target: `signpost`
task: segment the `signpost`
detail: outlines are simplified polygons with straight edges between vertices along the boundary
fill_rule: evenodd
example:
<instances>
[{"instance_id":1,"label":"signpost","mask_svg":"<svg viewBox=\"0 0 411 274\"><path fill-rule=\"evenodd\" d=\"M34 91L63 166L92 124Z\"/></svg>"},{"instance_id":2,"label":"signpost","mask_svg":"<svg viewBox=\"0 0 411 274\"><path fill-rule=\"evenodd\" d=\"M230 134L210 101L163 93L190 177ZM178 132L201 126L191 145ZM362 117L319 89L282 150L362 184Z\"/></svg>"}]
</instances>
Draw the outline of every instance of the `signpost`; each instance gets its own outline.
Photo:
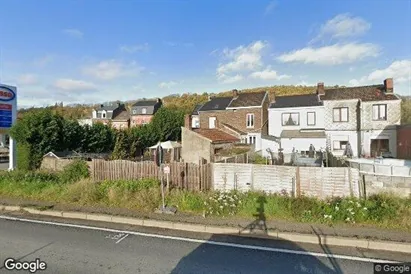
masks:
<instances>
[{"instance_id":1,"label":"signpost","mask_svg":"<svg viewBox=\"0 0 411 274\"><path fill-rule=\"evenodd\" d=\"M164 166L164 174L166 174L167 190L168 192L169 190L169 183L170 167L168 166Z\"/></svg>"},{"instance_id":2,"label":"signpost","mask_svg":"<svg viewBox=\"0 0 411 274\"><path fill-rule=\"evenodd\" d=\"M0 134L4 134L8 133L9 129L14 125L17 119L17 88L13 86L5 85L0 83ZM14 170L16 166L16 147L15 140L10 137L9 152L9 170Z\"/></svg>"}]
</instances>

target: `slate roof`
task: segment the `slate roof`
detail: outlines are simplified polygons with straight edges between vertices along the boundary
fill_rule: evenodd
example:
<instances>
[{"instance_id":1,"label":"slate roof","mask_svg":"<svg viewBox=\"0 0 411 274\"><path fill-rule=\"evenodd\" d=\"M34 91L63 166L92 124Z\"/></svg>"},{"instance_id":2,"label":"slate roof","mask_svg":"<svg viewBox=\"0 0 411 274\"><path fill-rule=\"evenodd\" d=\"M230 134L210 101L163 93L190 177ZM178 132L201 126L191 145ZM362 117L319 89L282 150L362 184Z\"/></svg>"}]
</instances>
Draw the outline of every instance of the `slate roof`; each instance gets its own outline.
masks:
<instances>
[{"instance_id":1,"label":"slate roof","mask_svg":"<svg viewBox=\"0 0 411 274\"><path fill-rule=\"evenodd\" d=\"M198 115L199 113L199 111L203 105L201 104L197 104L194 109L192 113L190 114L193 115Z\"/></svg>"},{"instance_id":2,"label":"slate roof","mask_svg":"<svg viewBox=\"0 0 411 274\"><path fill-rule=\"evenodd\" d=\"M130 119L130 115L128 111L126 110L124 110L122 111L117 114L113 118L114 121L128 121L126 120Z\"/></svg>"},{"instance_id":3,"label":"slate roof","mask_svg":"<svg viewBox=\"0 0 411 274\"><path fill-rule=\"evenodd\" d=\"M156 100L142 100L138 101L132 105L133 107L138 106L154 106L159 102Z\"/></svg>"},{"instance_id":4,"label":"slate roof","mask_svg":"<svg viewBox=\"0 0 411 274\"><path fill-rule=\"evenodd\" d=\"M232 97L214 97L209 101L204 104L199 111L210 111L221 110L225 110L232 100Z\"/></svg>"},{"instance_id":5,"label":"slate roof","mask_svg":"<svg viewBox=\"0 0 411 274\"><path fill-rule=\"evenodd\" d=\"M392 93L390 94L385 94L385 85L371 85L369 86L349 87L345 87L329 89L325 89L325 95L322 95L321 98L323 100L339 100L356 99L360 99L363 101L370 101L393 100L400 100L397 96Z\"/></svg>"},{"instance_id":6,"label":"slate roof","mask_svg":"<svg viewBox=\"0 0 411 274\"><path fill-rule=\"evenodd\" d=\"M239 92L238 97L232 100L228 107L230 108L243 107L257 106L261 106L265 97L267 93L268 92L262 91L264 92L253 92L243 93Z\"/></svg>"},{"instance_id":7,"label":"slate roof","mask_svg":"<svg viewBox=\"0 0 411 274\"><path fill-rule=\"evenodd\" d=\"M115 105L105 105L101 106L101 105L96 108L95 110L98 111L100 110L113 111L119 107L117 104L113 104Z\"/></svg>"},{"instance_id":8,"label":"slate roof","mask_svg":"<svg viewBox=\"0 0 411 274\"><path fill-rule=\"evenodd\" d=\"M326 138L326 136L324 130L315 131L297 130L283 130L280 135L281 138Z\"/></svg>"},{"instance_id":9,"label":"slate roof","mask_svg":"<svg viewBox=\"0 0 411 274\"><path fill-rule=\"evenodd\" d=\"M239 141L239 139L233 136L218 129L193 129L193 131L212 141L212 143L230 143Z\"/></svg>"},{"instance_id":10,"label":"slate roof","mask_svg":"<svg viewBox=\"0 0 411 274\"><path fill-rule=\"evenodd\" d=\"M280 96L276 96L275 99L275 103L270 104L270 108L278 108L299 107L320 106L324 104L319 100L319 99L317 94L308 94L304 95L300 95Z\"/></svg>"}]
</instances>

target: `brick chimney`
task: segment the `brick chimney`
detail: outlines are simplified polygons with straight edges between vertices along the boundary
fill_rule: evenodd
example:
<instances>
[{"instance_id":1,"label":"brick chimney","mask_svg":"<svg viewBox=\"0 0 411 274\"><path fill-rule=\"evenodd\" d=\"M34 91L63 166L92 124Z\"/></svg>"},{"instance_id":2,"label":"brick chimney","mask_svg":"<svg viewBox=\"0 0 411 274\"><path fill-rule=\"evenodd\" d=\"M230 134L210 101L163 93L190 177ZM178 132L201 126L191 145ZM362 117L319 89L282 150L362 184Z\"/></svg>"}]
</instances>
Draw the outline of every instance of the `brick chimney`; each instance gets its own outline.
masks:
<instances>
[{"instance_id":1,"label":"brick chimney","mask_svg":"<svg viewBox=\"0 0 411 274\"><path fill-rule=\"evenodd\" d=\"M323 82L319 82L317 85L317 95L324 95L325 93L324 87L324 83Z\"/></svg>"},{"instance_id":2,"label":"brick chimney","mask_svg":"<svg viewBox=\"0 0 411 274\"><path fill-rule=\"evenodd\" d=\"M393 93L393 78L388 78L384 80L385 92L386 93Z\"/></svg>"},{"instance_id":3,"label":"brick chimney","mask_svg":"<svg viewBox=\"0 0 411 274\"><path fill-rule=\"evenodd\" d=\"M184 127L187 129L191 130L192 128L192 118L190 114L186 114L185 117Z\"/></svg>"},{"instance_id":4,"label":"brick chimney","mask_svg":"<svg viewBox=\"0 0 411 274\"><path fill-rule=\"evenodd\" d=\"M271 103L274 104L275 104L276 100L276 96L275 91L272 96L272 98Z\"/></svg>"},{"instance_id":5,"label":"brick chimney","mask_svg":"<svg viewBox=\"0 0 411 274\"><path fill-rule=\"evenodd\" d=\"M237 89L233 89L232 92L232 96L235 98L237 98L239 93Z\"/></svg>"}]
</instances>

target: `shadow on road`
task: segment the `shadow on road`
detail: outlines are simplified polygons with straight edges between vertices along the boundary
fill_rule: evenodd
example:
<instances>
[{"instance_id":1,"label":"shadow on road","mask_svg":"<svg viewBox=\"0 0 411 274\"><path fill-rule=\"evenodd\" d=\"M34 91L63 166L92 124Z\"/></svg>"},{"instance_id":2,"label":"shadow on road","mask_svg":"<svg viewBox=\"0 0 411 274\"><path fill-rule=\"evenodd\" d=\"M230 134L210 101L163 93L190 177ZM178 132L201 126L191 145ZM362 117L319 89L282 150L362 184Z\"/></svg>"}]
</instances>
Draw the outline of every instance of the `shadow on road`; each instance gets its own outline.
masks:
<instances>
[{"instance_id":1,"label":"shadow on road","mask_svg":"<svg viewBox=\"0 0 411 274\"><path fill-rule=\"evenodd\" d=\"M330 266L326 265L327 259L325 258L321 260L308 254L303 255L299 254L291 254L253 249L251 245L278 248L296 251L297 253L307 251L293 242L281 240L277 241L266 239L254 239L232 235L227 235L215 234L210 237L206 243L200 245L193 251L180 260L176 266L171 272L172 274L205 273L291 273L311 273L315 274L332 273L342 273L338 264L335 260L331 260ZM258 206L254 215L256 220L245 227L240 231L260 235L267 235L266 218L264 208L266 202L265 198L262 196L258 198ZM246 245L250 248L241 248L235 247L236 244ZM326 252L330 250L323 250Z\"/></svg>"}]
</instances>

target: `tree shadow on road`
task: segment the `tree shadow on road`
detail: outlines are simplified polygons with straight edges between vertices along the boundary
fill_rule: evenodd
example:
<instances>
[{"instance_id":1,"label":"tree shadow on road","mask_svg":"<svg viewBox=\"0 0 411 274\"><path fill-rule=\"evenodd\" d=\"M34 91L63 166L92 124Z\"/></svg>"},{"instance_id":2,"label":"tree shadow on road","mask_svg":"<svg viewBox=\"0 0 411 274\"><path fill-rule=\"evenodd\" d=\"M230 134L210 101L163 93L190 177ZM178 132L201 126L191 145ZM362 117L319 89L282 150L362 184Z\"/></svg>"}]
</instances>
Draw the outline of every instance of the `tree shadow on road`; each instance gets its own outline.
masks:
<instances>
[{"instance_id":1,"label":"tree shadow on road","mask_svg":"<svg viewBox=\"0 0 411 274\"><path fill-rule=\"evenodd\" d=\"M336 261L331 262L331 265L327 265L327 259L320 260L316 257L309 254L306 250L295 243L289 241L268 239L268 233L264 208L266 201L265 197L262 196L257 199L258 206L254 215L255 219L252 223L241 229L240 233L249 233L264 236L264 238L253 238L235 235L229 235L215 234L208 238L206 243L200 245L194 250L181 259L176 266L171 272L172 274L205 273L284 273L313 273L317 274L330 273L342 273ZM285 249L287 252L280 252Z\"/></svg>"}]
</instances>

